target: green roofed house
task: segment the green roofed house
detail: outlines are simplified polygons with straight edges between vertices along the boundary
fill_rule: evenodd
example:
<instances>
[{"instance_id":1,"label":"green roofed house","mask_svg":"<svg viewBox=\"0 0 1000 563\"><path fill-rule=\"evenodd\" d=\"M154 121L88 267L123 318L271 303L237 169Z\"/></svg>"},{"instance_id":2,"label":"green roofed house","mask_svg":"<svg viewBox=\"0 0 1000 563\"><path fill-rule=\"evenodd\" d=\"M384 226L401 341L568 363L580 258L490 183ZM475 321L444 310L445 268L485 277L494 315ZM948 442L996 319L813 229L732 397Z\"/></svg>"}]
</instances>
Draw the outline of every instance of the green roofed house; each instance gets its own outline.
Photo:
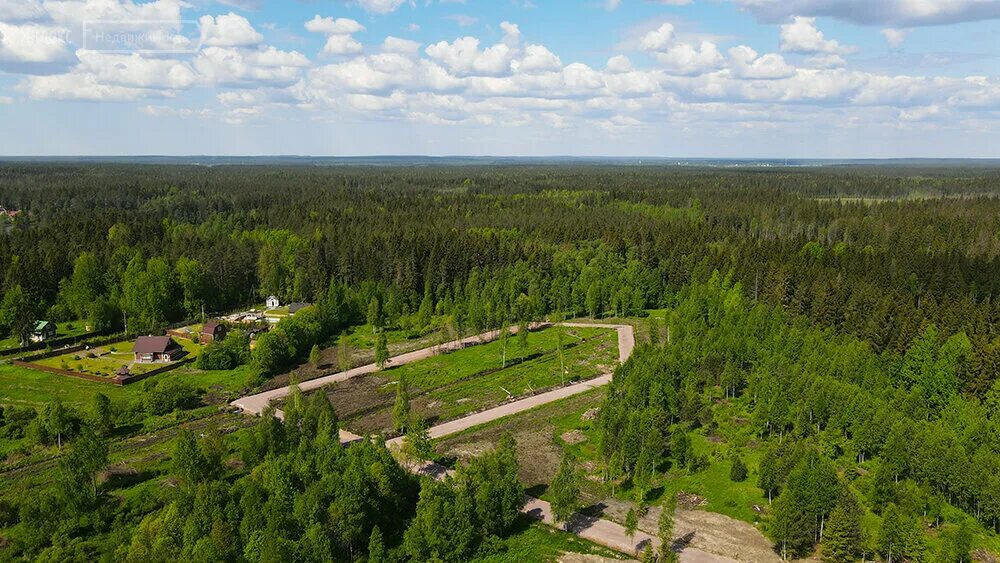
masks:
<instances>
[{"instance_id":1,"label":"green roofed house","mask_svg":"<svg viewBox=\"0 0 1000 563\"><path fill-rule=\"evenodd\" d=\"M53 338L56 336L56 324L49 321L38 320L35 325L30 336L31 343L40 343Z\"/></svg>"}]
</instances>

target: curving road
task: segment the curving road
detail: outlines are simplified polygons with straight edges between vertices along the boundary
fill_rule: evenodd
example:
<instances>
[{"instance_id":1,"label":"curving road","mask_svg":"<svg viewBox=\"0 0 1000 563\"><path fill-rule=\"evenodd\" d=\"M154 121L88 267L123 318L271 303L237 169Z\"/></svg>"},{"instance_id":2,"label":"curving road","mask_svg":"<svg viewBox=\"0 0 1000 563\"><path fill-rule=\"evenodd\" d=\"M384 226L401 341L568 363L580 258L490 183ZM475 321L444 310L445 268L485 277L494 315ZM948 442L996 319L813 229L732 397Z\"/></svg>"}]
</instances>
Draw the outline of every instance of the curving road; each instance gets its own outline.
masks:
<instances>
[{"instance_id":1,"label":"curving road","mask_svg":"<svg viewBox=\"0 0 1000 563\"><path fill-rule=\"evenodd\" d=\"M462 348L468 345L492 341L499 335L499 331L491 331L486 333L467 337L442 344L398 355L389 359L388 364L394 366L402 365ZM285 387L243 397L230 403L249 414L259 414L273 401L284 398L290 391L290 387ZM340 382L358 376L378 372L377 364L372 363L329 375L299 383L300 390L305 391L314 390L332 383ZM511 331L516 333L517 327L513 327ZM532 328L544 325L536 324Z\"/></svg>"},{"instance_id":2,"label":"curving road","mask_svg":"<svg viewBox=\"0 0 1000 563\"><path fill-rule=\"evenodd\" d=\"M608 374L514 401L477 413L437 425L429 429L430 438L440 438L453 434L606 385L612 381L612 374ZM657 550L660 542L657 538L639 530L632 536L627 535L623 526L608 520L576 514L564 528L580 537L624 553L639 554L649 543ZM391 365L401 365L460 348L470 344L490 341L498 336L497 330L392 357ZM631 355L635 346L634 330L631 325L591 323L561 323L568 327L593 327L617 330L620 362L624 363ZM248 413L259 414L273 401L288 396L289 386L241 398L231 403ZM331 383L374 372L378 369L373 363L301 383L299 387L304 391L316 389ZM553 526L561 526L553 521L549 502L528 496L522 511L528 516ZM681 563L728 563L736 561L687 546L679 555ZM454 472L441 466L428 462L403 464L408 470L438 479ZM348 443L363 438L341 429L341 442ZM387 447L399 447L403 438L395 438L386 442Z\"/></svg>"}]
</instances>

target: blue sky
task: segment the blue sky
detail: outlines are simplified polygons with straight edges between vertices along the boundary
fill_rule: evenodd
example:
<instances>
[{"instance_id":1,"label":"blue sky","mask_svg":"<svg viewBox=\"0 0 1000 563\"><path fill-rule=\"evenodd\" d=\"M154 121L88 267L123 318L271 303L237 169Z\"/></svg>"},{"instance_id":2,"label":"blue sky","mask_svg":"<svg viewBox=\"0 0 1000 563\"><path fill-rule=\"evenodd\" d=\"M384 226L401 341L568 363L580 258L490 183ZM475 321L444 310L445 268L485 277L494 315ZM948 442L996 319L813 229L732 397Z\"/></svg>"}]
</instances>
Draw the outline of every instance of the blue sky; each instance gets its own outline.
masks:
<instances>
[{"instance_id":1,"label":"blue sky","mask_svg":"<svg viewBox=\"0 0 1000 563\"><path fill-rule=\"evenodd\" d=\"M154 0L0 0L0 155L251 154L369 155L373 154L572 155L712 157L1000 157L1000 0L347 0Z\"/></svg>"}]
</instances>

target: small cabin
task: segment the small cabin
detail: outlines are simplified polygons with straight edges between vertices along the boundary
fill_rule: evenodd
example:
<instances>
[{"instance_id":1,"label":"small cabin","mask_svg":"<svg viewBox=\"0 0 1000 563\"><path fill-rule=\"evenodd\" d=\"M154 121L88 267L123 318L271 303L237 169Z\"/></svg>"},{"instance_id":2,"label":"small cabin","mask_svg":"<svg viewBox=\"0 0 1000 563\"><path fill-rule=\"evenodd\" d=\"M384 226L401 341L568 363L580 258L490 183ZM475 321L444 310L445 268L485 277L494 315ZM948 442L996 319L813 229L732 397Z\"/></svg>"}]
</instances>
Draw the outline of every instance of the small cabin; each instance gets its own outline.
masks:
<instances>
[{"instance_id":1,"label":"small cabin","mask_svg":"<svg viewBox=\"0 0 1000 563\"><path fill-rule=\"evenodd\" d=\"M42 320L37 321L30 335L31 342L37 343L44 342L55 337L56 335L56 324L49 321Z\"/></svg>"},{"instance_id":2,"label":"small cabin","mask_svg":"<svg viewBox=\"0 0 1000 563\"><path fill-rule=\"evenodd\" d=\"M274 309L280 307L280 301L277 296L271 295L266 300L266 307L269 309Z\"/></svg>"},{"instance_id":3,"label":"small cabin","mask_svg":"<svg viewBox=\"0 0 1000 563\"><path fill-rule=\"evenodd\" d=\"M296 302L289 304L288 309L289 315L294 315L299 311L310 306L311 306L311 303Z\"/></svg>"},{"instance_id":4,"label":"small cabin","mask_svg":"<svg viewBox=\"0 0 1000 563\"><path fill-rule=\"evenodd\" d=\"M215 320L211 320L204 324L199 334L199 342L205 344L216 341L220 341L224 339L227 331L226 326Z\"/></svg>"},{"instance_id":5,"label":"small cabin","mask_svg":"<svg viewBox=\"0 0 1000 563\"><path fill-rule=\"evenodd\" d=\"M183 350L173 339L168 336L142 336L137 339L133 349L134 357L134 361L140 363L151 363L170 362L176 360L183 354Z\"/></svg>"}]
</instances>

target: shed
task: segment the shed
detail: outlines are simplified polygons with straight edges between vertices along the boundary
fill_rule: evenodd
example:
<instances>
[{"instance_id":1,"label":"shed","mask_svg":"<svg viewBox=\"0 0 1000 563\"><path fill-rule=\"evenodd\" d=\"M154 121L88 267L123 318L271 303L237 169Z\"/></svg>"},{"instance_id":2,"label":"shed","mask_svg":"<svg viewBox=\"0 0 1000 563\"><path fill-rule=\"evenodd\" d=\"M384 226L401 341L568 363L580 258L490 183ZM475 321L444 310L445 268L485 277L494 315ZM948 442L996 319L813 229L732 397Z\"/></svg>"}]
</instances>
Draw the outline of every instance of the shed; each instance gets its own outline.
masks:
<instances>
[{"instance_id":1,"label":"shed","mask_svg":"<svg viewBox=\"0 0 1000 563\"><path fill-rule=\"evenodd\" d=\"M210 320L203 325L199 335L199 341L203 344L222 340L226 337L227 327L217 320Z\"/></svg>"},{"instance_id":2,"label":"shed","mask_svg":"<svg viewBox=\"0 0 1000 563\"><path fill-rule=\"evenodd\" d=\"M49 321L40 320L35 323L30 336L30 340L33 342L43 342L56 336L56 324Z\"/></svg>"}]
</instances>

